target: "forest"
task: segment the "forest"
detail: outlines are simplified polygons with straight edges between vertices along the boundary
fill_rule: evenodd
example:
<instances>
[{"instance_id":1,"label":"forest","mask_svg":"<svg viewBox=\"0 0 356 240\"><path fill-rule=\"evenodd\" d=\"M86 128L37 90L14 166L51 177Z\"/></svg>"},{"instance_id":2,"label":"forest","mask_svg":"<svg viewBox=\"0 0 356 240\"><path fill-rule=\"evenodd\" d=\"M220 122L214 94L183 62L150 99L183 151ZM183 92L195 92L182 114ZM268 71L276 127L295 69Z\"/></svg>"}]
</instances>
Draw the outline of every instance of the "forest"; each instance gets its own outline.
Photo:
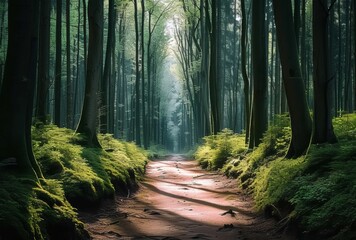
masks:
<instances>
[{"instance_id":1,"label":"forest","mask_svg":"<svg viewBox=\"0 0 356 240\"><path fill-rule=\"evenodd\" d=\"M0 239L272 239L356 239L356 1L346 0L65 0L0 0Z\"/></svg>"}]
</instances>

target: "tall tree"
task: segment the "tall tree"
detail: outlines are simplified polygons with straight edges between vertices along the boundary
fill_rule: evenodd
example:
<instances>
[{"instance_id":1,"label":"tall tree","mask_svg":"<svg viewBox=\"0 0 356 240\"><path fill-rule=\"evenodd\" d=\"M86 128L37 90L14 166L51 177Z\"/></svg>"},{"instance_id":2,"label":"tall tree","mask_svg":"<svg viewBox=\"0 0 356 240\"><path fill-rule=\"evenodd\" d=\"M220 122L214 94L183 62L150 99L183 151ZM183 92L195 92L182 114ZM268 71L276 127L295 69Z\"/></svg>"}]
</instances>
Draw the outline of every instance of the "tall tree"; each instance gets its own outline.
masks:
<instances>
[{"instance_id":1,"label":"tall tree","mask_svg":"<svg viewBox=\"0 0 356 240\"><path fill-rule=\"evenodd\" d=\"M135 32L135 60L136 72L135 93L135 137L136 143L137 145L141 145L141 130L140 111L140 83L141 79L140 72L140 61L139 44L140 46L139 37L139 26L138 11L138 7L137 0L134 0L134 4Z\"/></svg>"},{"instance_id":2,"label":"tall tree","mask_svg":"<svg viewBox=\"0 0 356 240\"><path fill-rule=\"evenodd\" d=\"M66 80L67 102L66 110L67 124L66 124L68 128L73 128L73 94L72 92L73 90L71 66L71 29L70 25L71 21L70 8L70 0L66 0L66 75L67 79Z\"/></svg>"},{"instance_id":3,"label":"tall tree","mask_svg":"<svg viewBox=\"0 0 356 240\"><path fill-rule=\"evenodd\" d=\"M38 40L38 24L39 6L38 1L28 0L19 0L17 1L9 1L8 20L9 26L7 55L5 65L4 78L0 93L0 108L5 114L0 114L0 161L2 166L17 166L13 169L23 174L34 177L41 176L41 173L33 155L32 149L30 144L31 138L31 127L30 123L32 118L33 101L37 62Z\"/></svg>"},{"instance_id":4,"label":"tall tree","mask_svg":"<svg viewBox=\"0 0 356 240\"><path fill-rule=\"evenodd\" d=\"M218 14L217 1L211 1L211 28L210 37L211 47L210 62L209 83L210 99L212 119L211 123L212 127L211 127L213 134L217 134L221 130L221 126L219 112L220 103L219 100L219 86L217 73L218 63L219 60L217 59L218 55L218 44L217 40L218 32Z\"/></svg>"},{"instance_id":5,"label":"tall tree","mask_svg":"<svg viewBox=\"0 0 356 240\"><path fill-rule=\"evenodd\" d=\"M49 71L50 49L50 10L51 6L49 1L42 1L40 8L40 28L39 43L41 47L39 49L38 75L37 96L37 101L36 116L40 121L45 122L46 120L47 109L47 105L48 101L47 100L49 85Z\"/></svg>"},{"instance_id":6,"label":"tall tree","mask_svg":"<svg viewBox=\"0 0 356 240\"><path fill-rule=\"evenodd\" d=\"M61 81L62 69L62 0L57 0L56 11L56 51L55 72L55 96L54 117L54 122L57 126L61 127L61 91L62 85Z\"/></svg>"},{"instance_id":7,"label":"tall tree","mask_svg":"<svg viewBox=\"0 0 356 240\"><path fill-rule=\"evenodd\" d=\"M267 53L265 23L265 0L252 0L252 36L251 34L252 47L253 80L252 111L250 127L250 136L249 149L259 145L262 139L263 135L267 128L267 80Z\"/></svg>"},{"instance_id":8,"label":"tall tree","mask_svg":"<svg viewBox=\"0 0 356 240\"><path fill-rule=\"evenodd\" d=\"M313 64L314 102L314 124L313 143L321 143L330 142L332 143L336 141L336 137L333 130L332 120L333 114L333 99L332 94L333 88L331 87L335 80L335 79L330 72L330 59L328 39L328 30L329 14L330 8L328 8L328 0L313 0Z\"/></svg>"},{"instance_id":9,"label":"tall tree","mask_svg":"<svg viewBox=\"0 0 356 240\"><path fill-rule=\"evenodd\" d=\"M293 25L293 20L291 0L273 0L274 14L276 26L277 38L282 68L283 80L288 104L291 121L292 137L286 157L288 158L297 157L305 153L310 143L312 128L312 123L307 104L305 91L304 90L304 85L300 70L296 38Z\"/></svg>"},{"instance_id":10,"label":"tall tree","mask_svg":"<svg viewBox=\"0 0 356 240\"><path fill-rule=\"evenodd\" d=\"M100 147L97 134L98 103L97 103L99 91L99 84L102 78L103 52L103 0L89 0L88 5L89 33L89 39L87 67L86 81L84 102L80 120L76 133L81 133L85 135L87 139L87 146L93 146Z\"/></svg>"},{"instance_id":11,"label":"tall tree","mask_svg":"<svg viewBox=\"0 0 356 240\"><path fill-rule=\"evenodd\" d=\"M244 85L244 91L245 113L245 123L246 135L245 142L247 145L249 137L250 133L250 94L249 83L246 65L246 48L248 27L247 20L245 4L245 0L241 0L241 16L242 20L241 29L241 69Z\"/></svg>"},{"instance_id":12,"label":"tall tree","mask_svg":"<svg viewBox=\"0 0 356 240\"><path fill-rule=\"evenodd\" d=\"M109 0L108 26L108 33L106 51L105 58L105 62L103 76L101 86L101 103L100 124L100 128L102 133L108 133L108 118L109 112L108 114L109 107L108 109L109 88L109 84L111 75L112 65L113 47L114 43L115 25L115 16L116 18L115 9L115 0Z\"/></svg>"},{"instance_id":13,"label":"tall tree","mask_svg":"<svg viewBox=\"0 0 356 240\"><path fill-rule=\"evenodd\" d=\"M146 110L145 105L146 105L145 92L145 10L146 12L145 5L145 0L141 0L141 79L142 77L141 84L141 96L142 100L141 109L142 124L143 140L143 145L146 149L148 147L148 143L149 139L148 138L148 134L146 114Z\"/></svg>"}]
</instances>

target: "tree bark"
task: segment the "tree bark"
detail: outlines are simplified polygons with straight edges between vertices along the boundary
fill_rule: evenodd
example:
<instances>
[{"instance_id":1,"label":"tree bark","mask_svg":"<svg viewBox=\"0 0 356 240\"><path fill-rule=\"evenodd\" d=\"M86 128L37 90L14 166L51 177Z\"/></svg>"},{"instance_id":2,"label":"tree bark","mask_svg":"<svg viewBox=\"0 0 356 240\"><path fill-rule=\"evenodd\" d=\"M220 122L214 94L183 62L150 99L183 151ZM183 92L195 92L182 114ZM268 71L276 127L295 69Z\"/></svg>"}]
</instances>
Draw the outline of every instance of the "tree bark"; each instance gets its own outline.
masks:
<instances>
[{"instance_id":1,"label":"tree bark","mask_svg":"<svg viewBox=\"0 0 356 240\"><path fill-rule=\"evenodd\" d=\"M328 46L328 18L329 14L328 9L327 0L313 0L313 60L314 72L313 76L314 88L314 124L313 143L323 143L328 142L332 143L336 142L336 137L333 130L332 121L333 112L332 107L333 102L331 92L332 91L331 87L335 79L331 75L329 70L330 68L330 56Z\"/></svg>"},{"instance_id":2,"label":"tree bark","mask_svg":"<svg viewBox=\"0 0 356 240\"><path fill-rule=\"evenodd\" d=\"M280 52L280 56L282 67L283 80L291 119L292 137L286 157L287 158L298 157L306 153L310 143L312 128L312 124L307 104L303 81L300 70L296 40L293 26L292 9L290 0L273 0L274 13L276 26L278 45Z\"/></svg>"},{"instance_id":3,"label":"tree bark","mask_svg":"<svg viewBox=\"0 0 356 240\"><path fill-rule=\"evenodd\" d=\"M9 1L8 22L9 20L8 47L3 82L0 94L0 109L4 112L0 116L0 159L1 167L9 168L8 171L15 171L28 176L36 178L41 175L39 168L37 163L33 155L32 148L30 144L31 134L31 130L32 112L37 63L38 39L38 23L39 5L37 1L27 0L20 0L16 1Z\"/></svg>"},{"instance_id":4,"label":"tree bark","mask_svg":"<svg viewBox=\"0 0 356 240\"><path fill-rule=\"evenodd\" d=\"M105 58L105 62L103 76L101 86L101 105L100 110L101 108L100 119L100 125L101 133L108 133L108 118L109 112L108 114L109 106L108 108L109 102L108 103L109 91L109 87L108 83L110 82L110 77L112 66L112 57L114 40L115 28L115 0L109 0L108 26L108 33L106 51Z\"/></svg>"},{"instance_id":5,"label":"tree bark","mask_svg":"<svg viewBox=\"0 0 356 240\"><path fill-rule=\"evenodd\" d=\"M241 31L241 69L244 85L244 91L245 113L245 133L246 131L245 138L245 143L247 144L249 140L250 134L250 95L249 82L246 65L246 53L247 33L248 29L247 20L245 5L245 0L241 0L241 14L242 18Z\"/></svg>"},{"instance_id":6,"label":"tree bark","mask_svg":"<svg viewBox=\"0 0 356 240\"><path fill-rule=\"evenodd\" d=\"M47 98L49 86L49 66L50 56L49 54L50 48L50 2L49 1L42 1L40 8L40 23L39 46L40 44L39 53L38 74L37 97L37 102L36 115L37 119L44 123L46 122Z\"/></svg>"},{"instance_id":7,"label":"tree bark","mask_svg":"<svg viewBox=\"0 0 356 240\"><path fill-rule=\"evenodd\" d=\"M146 106L145 91L145 24L145 0L141 0L141 100L142 98L141 111L141 112L142 121L143 145L146 150L148 147L148 129L146 115L146 109L145 104Z\"/></svg>"},{"instance_id":8,"label":"tree bark","mask_svg":"<svg viewBox=\"0 0 356 240\"><path fill-rule=\"evenodd\" d=\"M217 18L218 12L217 8L216 1L212 1L211 6L212 15L211 26L210 40L211 44L210 65L209 84L210 99L212 117L211 128L214 135L215 135L221 130L221 126L219 112L220 103L219 100L219 89L217 77L217 72L218 62L217 55L218 57L217 34L218 36L217 29L218 20Z\"/></svg>"},{"instance_id":9,"label":"tree bark","mask_svg":"<svg viewBox=\"0 0 356 240\"><path fill-rule=\"evenodd\" d=\"M252 53L253 75L253 88L252 113L250 131L250 136L253 135L250 139L249 146L250 149L256 147L261 143L263 135L267 128L267 120L268 114L267 101L267 49L266 42L265 19L265 0L253 0L252 5L252 33L251 37L252 45Z\"/></svg>"},{"instance_id":10,"label":"tree bark","mask_svg":"<svg viewBox=\"0 0 356 240\"><path fill-rule=\"evenodd\" d=\"M138 11L137 0L134 0L134 5L135 25L135 52L136 50L135 57L136 72L135 93L135 109L134 107L135 113L135 141L137 145L141 145L141 131L140 110L140 78L141 78L140 73L140 69L139 48L139 28Z\"/></svg>"},{"instance_id":11,"label":"tree bark","mask_svg":"<svg viewBox=\"0 0 356 240\"><path fill-rule=\"evenodd\" d=\"M86 82L84 103L79 124L76 132L83 134L86 138L88 146L101 147L97 137L98 102L99 86L102 76L103 54L103 0L89 0L88 5L89 31L89 49L88 53Z\"/></svg>"},{"instance_id":12,"label":"tree bark","mask_svg":"<svg viewBox=\"0 0 356 240\"><path fill-rule=\"evenodd\" d=\"M71 32L70 34L71 29L70 25L71 21L70 10L70 0L66 0L66 58L67 56L66 61L67 61L66 66L66 77L67 77L66 81L67 101L66 112L67 128L73 128L73 89L71 65Z\"/></svg>"},{"instance_id":13,"label":"tree bark","mask_svg":"<svg viewBox=\"0 0 356 240\"><path fill-rule=\"evenodd\" d=\"M56 11L56 53L55 74L55 96L54 117L54 123L59 127L61 127L61 91L62 85L61 81L62 69L62 0L57 0Z\"/></svg>"}]
</instances>

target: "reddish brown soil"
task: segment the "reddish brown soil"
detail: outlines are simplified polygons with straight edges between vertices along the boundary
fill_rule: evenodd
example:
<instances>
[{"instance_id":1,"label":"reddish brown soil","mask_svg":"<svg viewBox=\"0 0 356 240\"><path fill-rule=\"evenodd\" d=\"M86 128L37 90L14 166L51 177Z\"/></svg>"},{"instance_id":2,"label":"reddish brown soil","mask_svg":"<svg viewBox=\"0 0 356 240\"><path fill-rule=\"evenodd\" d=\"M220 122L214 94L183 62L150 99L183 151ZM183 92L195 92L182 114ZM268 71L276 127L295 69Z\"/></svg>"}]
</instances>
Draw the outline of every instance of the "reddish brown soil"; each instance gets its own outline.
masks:
<instances>
[{"instance_id":1,"label":"reddish brown soil","mask_svg":"<svg viewBox=\"0 0 356 240\"><path fill-rule=\"evenodd\" d=\"M174 155L164 159L151 161L148 165L145 179L140 185L140 190L132 196L126 198L118 197L114 200L106 201L96 213L82 213L81 218L84 222L93 239L217 239L227 240L232 239L254 240L279 239L291 239L275 233L275 222L255 213L251 199L243 194L236 185L236 181L214 173L202 170L195 161L190 161L179 155Z\"/></svg>"}]
</instances>

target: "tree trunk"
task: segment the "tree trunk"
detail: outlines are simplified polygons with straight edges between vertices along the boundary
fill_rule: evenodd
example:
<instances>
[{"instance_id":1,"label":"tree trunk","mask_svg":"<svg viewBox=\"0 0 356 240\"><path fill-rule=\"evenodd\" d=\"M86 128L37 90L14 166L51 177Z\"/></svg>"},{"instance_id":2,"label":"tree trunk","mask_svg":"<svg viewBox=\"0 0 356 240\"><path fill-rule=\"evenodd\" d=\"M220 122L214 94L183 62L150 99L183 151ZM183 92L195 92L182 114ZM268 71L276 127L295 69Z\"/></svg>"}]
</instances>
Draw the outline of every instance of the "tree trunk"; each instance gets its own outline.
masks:
<instances>
[{"instance_id":1,"label":"tree trunk","mask_svg":"<svg viewBox=\"0 0 356 240\"><path fill-rule=\"evenodd\" d=\"M86 0L84 0L82 1L83 9L83 38L84 58L84 77L86 80L87 64L87 13Z\"/></svg>"},{"instance_id":2,"label":"tree trunk","mask_svg":"<svg viewBox=\"0 0 356 240\"><path fill-rule=\"evenodd\" d=\"M137 0L134 0L134 5L135 25L135 58L136 64L135 62L136 68L136 72L135 93L135 109L134 107L135 113L135 138L136 144L140 146L141 144L141 131L140 110L140 69L139 48L139 28L138 23L139 25L138 15L138 11Z\"/></svg>"},{"instance_id":3,"label":"tree trunk","mask_svg":"<svg viewBox=\"0 0 356 240\"><path fill-rule=\"evenodd\" d=\"M280 57L282 65L283 80L291 119L292 137L290 145L286 157L288 158L301 156L307 151L310 142L312 130L312 124L307 104L303 81L300 70L296 40L293 26L292 9L290 0L273 0L274 13L276 26L278 44L280 52Z\"/></svg>"},{"instance_id":4,"label":"tree trunk","mask_svg":"<svg viewBox=\"0 0 356 240\"><path fill-rule=\"evenodd\" d=\"M112 56L114 40L115 28L115 0L109 0L108 26L108 33L106 51L105 58L105 62L103 76L101 86L101 105L100 110L101 108L100 119L100 127L101 133L108 133L108 110L109 84L112 65Z\"/></svg>"},{"instance_id":5,"label":"tree trunk","mask_svg":"<svg viewBox=\"0 0 356 240\"><path fill-rule=\"evenodd\" d=\"M71 43L70 24L71 20L70 11L70 0L66 0L66 51L67 63L66 68L67 74L66 72L67 80L66 84L67 96L67 105L66 110L67 124L67 128L73 128L73 85L72 81L71 62Z\"/></svg>"},{"instance_id":6,"label":"tree trunk","mask_svg":"<svg viewBox=\"0 0 356 240\"><path fill-rule=\"evenodd\" d=\"M313 0L313 60L314 72L313 76L314 88L314 124L313 143L323 143L328 142L332 143L336 142L336 137L333 130L332 121L332 97L330 89L334 80L330 73L330 56L328 48L328 18L329 14L327 10L327 0Z\"/></svg>"},{"instance_id":7,"label":"tree trunk","mask_svg":"<svg viewBox=\"0 0 356 240\"><path fill-rule=\"evenodd\" d=\"M0 93L0 108L5 114L0 114L0 161L2 169L8 167L10 169L35 178L41 175L38 165L34 158L31 145L29 145L31 137L31 128L33 101L37 62L38 40L38 30L39 2L30 0L21 0L16 1L9 1L8 22L9 20L8 48L5 66L4 77L2 87Z\"/></svg>"},{"instance_id":8,"label":"tree trunk","mask_svg":"<svg viewBox=\"0 0 356 240\"><path fill-rule=\"evenodd\" d=\"M212 15L211 28L210 39L211 43L210 66L209 82L210 86L210 101L211 105L212 123L211 121L213 135L216 135L221 127L219 112L220 103L219 100L219 91L217 76L218 70L217 72L218 63L217 54L218 50L217 41L217 13L218 15L216 1L212 1L211 6Z\"/></svg>"},{"instance_id":9,"label":"tree trunk","mask_svg":"<svg viewBox=\"0 0 356 240\"><path fill-rule=\"evenodd\" d=\"M252 45L253 82L253 92L251 125L250 130L250 135L253 135L250 140L249 144L249 148L253 148L258 146L261 142L263 135L267 128L267 120L268 114L267 101L267 49L266 42L265 19L265 0L253 0L252 5L252 33L251 37Z\"/></svg>"},{"instance_id":10,"label":"tree trunk","mask_svg":"<svg viewBox=\"0 0 356 240\"><path fill-rule=\"evenodd\" d=\"M300 0L294 0L294 26L296 38L297 48L299 53L300 32L301 20L300 12L301 4Z\"/></svg>"},{"instance_id":11,"label":"tree trunk","mask_svg":"<svg viewBox=\"0 0 356 240\"><path fill-rule=\"evenodd\" d=\"M145 36L144 38L145 32L145 24L144 26L145 20L145 0L141 0L141 52L141 76L142 80L141 81L141 97L142 101L141 106L142 128L143 136L143 145L146 150L148 147L148 134L147 136L148 129L146 115L146 110L145 106L146 102L145 95Z\"/></svg>"},{"instance_id":12,"label":"tree trunk","mask_svg":"<svg viewBox=\"0 0 356 240\"><path fill-rule=\"evenodd\" d=\"M89 48L87 66L87 70L84 102L80 120L76 133L82 133L86 138L88 146L100 147L97 137L98 102L97 104L99 86L102 76L103 54L103 0L89 0L88 5L89 31Z\"/></svg>"},{"instance_id":13,"label":"tree trunk","mask_svg":"<svg viewBox=\"0 0 356 240\"><path fill-rule=\"evenodd\" d=\"M54 117L54 123L59 127L61 127L61 91L62 85L61 81L62 69L62 0L57 0L56 13L56 53L55 74L55 96Z\"/></svg>"},{"instance_id":14,"label":"tree trunk","mask_svg":"<svg viewBox=\"0 0 356 240\"><path fill-rule=\"evenodd\" d=\"M241 33L241 69L244 85L244 91L245 113L245 129L246 133L245 142L247 144L249 140L250 134L250 96L249 91L250 93L248 76L246 66L246 48L248 27L247 22L247 17L245 11L245 0L241 0L241 11L242 21L241 28L242 26Z\"/></svg>"},{"instance_id":15,"label":"tree trunk","mask_svg":"<svg viewBox=\"0 0 356 240\"><path fill-rule=\"evenodd\" d=\"M38 74L37 97L37 102L36 115L37 119L44 123L46 122L47 98L49 86L49 66L50 56L49 54L50 48L50 2L49 1L42 1L40 9L40 23L39 46L40 44L39 53Z\"/></svg>"}]
</instances>

